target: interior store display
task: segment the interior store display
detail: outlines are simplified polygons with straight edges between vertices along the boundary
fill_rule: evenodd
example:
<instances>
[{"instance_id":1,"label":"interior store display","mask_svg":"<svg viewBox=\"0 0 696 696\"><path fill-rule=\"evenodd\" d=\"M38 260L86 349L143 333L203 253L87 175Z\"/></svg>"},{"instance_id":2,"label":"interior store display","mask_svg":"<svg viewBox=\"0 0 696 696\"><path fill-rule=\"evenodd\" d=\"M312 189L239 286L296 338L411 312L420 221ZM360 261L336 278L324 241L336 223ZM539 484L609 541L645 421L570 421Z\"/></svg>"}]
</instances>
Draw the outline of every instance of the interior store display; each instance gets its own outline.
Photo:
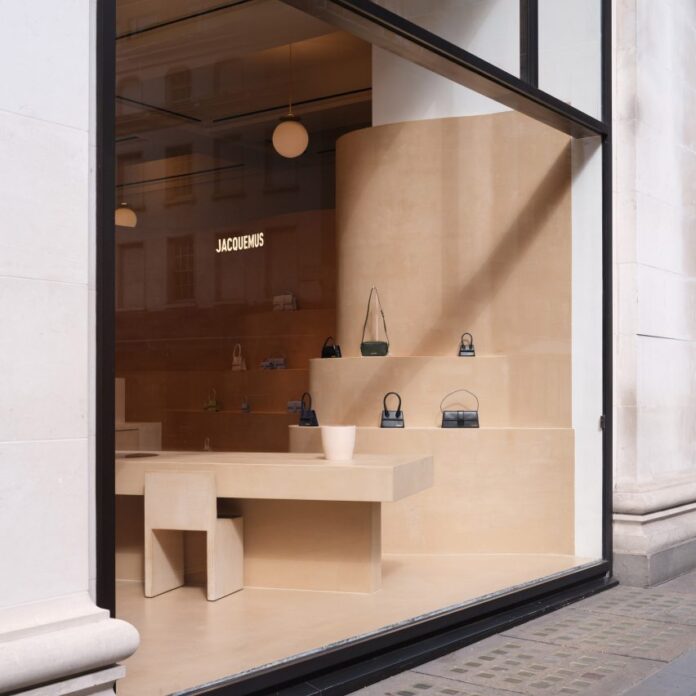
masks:
<instances>
[{"instance_id":1,"label":"interior store display","mask_svg":"<svg viewBox=\"0 0 696 696\"><path fill-rule=\"evenodd\" d=\"M447 394L441 401L440 408L442 415L442 428L479 428L479 398L472 392L465 389L457 389ZM460 408L456 409L448 408L444 408L448 399L458 393L466 393L474 397L476 404L476 409L474 410ZM464 405L457 403L450 403L449 406L459 406Z\"/></svg>"},{"instance_id":2,"label":"interior store display","mask_svg":"<svg viewBox=\"0 0 696 696\"><path fill-rule=\"evenodd\" d=\"M391 391L384 395L383 404L383 408L381 416L381 423L380 427L385 428L404 428L405 426L404 415L402 409L402 400L400 395L396 392ZM394 396L398 401L397 408L392 410L387 407L387 401L390 396Z\"/></svg>"},{"instance_id":3,"label":"interior store display","mask_svg":"<svg viewBox=\"0 0 696 696\"><path fill-rule=\"evenodd\" d=\"M472 333L465 333L461 336L458 355L461 357L475 357L475 349L473 341Z\"/></svg>"},{"instance_id":4,"label":"interior store display","mask_svg":"<svg viewBox=\"0 0 696 696\"><path fill-rule=\"evenodd\" d=\"M299 400L289 400L287 403L287 409L288 413L300 413L302 406L302 402Z\"/></svg>"},{"instance_id":5,"label":"interior store display","mask_svg":"<svg viewBox=\"0 0 696 696\"><path fill-rule=\"evenodd\" d=\"M311 395L307 392L302 394L301 403L301 407L299 421L299 426L311 427L315 427L319 425L316 413L312 406L312 400Z\"/></svg>"},{"instance_id":6,"label":"interior store display","mask_svg":"<svg viewBox=\"0 0 696 696\"><path fill-rule=\"evenodd\" d=\"M321 355L322 358L340 358L342 357L340 345L336 344L335 339L330 335L325 341L322 348Z\"/></svg>"},{"instance_id":7,"label":"interior store display","mask_svg":"<svg viewBox=\"0 0 696 696\"><path fill-rule=\"evenodd\" d=\"M273 311L293 311L297 310L297 300L295 294L287 292L283 294L275 295L273 298Z\"/></svg>"},{"instance_id":8,"label":"interior store display","mask_svg":"<svg viewBox=\"0 0 696 696\"><path fill-rule=\"evenodd\" d=\"M240 343L236 343L233 350L232 365L232 370L237 371L246 370L246 363L245 359L242 354L242 347Z\"/></svg>"},{"instance_id":9,"label":"interior store display","mask_svg":"<svg viewBox=\"0 0 696 696\"><path fill-rule=\"evenodd\" d=\"M203 408L204 411L210 411L215 412L220 410L220 405L217 400L217 393L214 388L209 391L208 397L204 403Z\"/></svg>"},{"instance_id":10,"label":"interior store display","mask_svg":"<svg viewBox=\"0 0 696 696\"><path fill-rule=\"evenodd\" d=\"M389 351L389 342L385 318L378 292L376 287L372 285L368 301L360 348L362 356L386 356ZM379 323L380 315L383 328L384 340L380 339ZM371 334L371 338L366 341L366 336Z\"/></svg>"},{"instance_id":11,"label":"interior store display","mask_svg":"<svg viewBox=\"0 0 696 696\"><path fill-rule=\"evenodd\" d=\"M330 461L352 461L354 453L356 436L356 425L325 425L320 427L321 433L322 448L326 459Z\"/></svg>"}]
</instances>

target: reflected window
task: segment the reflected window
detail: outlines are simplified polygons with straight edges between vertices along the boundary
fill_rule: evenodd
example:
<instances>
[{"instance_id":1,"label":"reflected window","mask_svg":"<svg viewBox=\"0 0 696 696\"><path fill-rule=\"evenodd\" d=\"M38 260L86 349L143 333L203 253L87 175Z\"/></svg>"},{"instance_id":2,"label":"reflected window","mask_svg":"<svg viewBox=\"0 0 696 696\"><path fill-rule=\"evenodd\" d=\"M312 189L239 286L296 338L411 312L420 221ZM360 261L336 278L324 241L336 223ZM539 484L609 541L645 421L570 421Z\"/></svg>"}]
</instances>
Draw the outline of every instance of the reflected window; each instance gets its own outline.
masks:
<instances>
[{"instance_id":1,"label":"reflected window","mask_svg":"<svg viewBox=\"0 0 696 696\"><path fill-rule=\"evenodd\" d=\"M176 303L194 300L195 296L194 260L194 240L193 236L170 238L167 243L168 289L169 303Z\"/></svg>"}]
</instances>

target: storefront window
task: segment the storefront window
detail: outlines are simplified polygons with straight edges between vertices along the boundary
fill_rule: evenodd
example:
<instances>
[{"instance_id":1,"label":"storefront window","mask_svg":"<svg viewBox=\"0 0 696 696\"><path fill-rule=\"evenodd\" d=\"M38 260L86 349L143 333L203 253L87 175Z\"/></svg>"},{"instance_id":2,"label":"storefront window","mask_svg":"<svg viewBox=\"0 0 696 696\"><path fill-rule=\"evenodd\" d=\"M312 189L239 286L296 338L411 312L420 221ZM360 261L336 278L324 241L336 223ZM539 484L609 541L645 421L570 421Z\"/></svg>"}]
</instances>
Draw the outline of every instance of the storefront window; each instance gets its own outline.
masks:
<instances>
[{"instance_id":1,"label":"storefront window","mask_svg":"<svg viewBox=\"0 0 696 696\"><path fill-rule=\"evenodd\" d=\"M150 27L118 41L117 85L141 84L142 106L119 112L117 120L117 200L136 215L136 223L117 226L116 376L117 614L139 628L143 642L118 693L169 693L292 658L589 565L602 557L602 326L601 165L598 139L577 140L277 0L248 2L167 23L167 4L151 1L146 19L127 14L129 26ZM488 20L519 22L515 2L440 3L434 16L443 28L459 23L472 51L499 50L478 33ZM404 12L416 3L383 3Z\"/></svg>"},{"instance_id":2,"label":"storefront window","mask_svg":"<svg viewBox=\"0 0 696 696\"><path fill-rule=\"evenodd\" d=\"M601 0L538 0L539 34L539 87L543 90L576 108L597 118L601 118Z\"/></svg>"}]
</instances>

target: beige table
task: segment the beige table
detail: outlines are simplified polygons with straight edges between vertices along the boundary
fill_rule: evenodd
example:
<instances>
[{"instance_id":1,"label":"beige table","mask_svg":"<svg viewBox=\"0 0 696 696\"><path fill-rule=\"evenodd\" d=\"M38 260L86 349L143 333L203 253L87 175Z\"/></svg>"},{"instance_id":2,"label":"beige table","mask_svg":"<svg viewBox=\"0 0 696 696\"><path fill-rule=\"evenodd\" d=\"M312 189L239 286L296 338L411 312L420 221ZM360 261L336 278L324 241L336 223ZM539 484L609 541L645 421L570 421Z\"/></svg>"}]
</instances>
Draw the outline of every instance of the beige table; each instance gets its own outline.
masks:
<instances>
[{"instance_id":1,"label":"beige table","mask_svg":"<svg viewBox=\"0 0 696 696\"><path fill-rule=\"evenodd\" d=\"M381 584L381 504L413 495L433 485L432 457L395 455L360 455L348 463L327 462L320 454L263 453L159 452L153 457L137 458L123 451L116 458L116 495L143 495L145 471L211 471L215 473L217 496L226 512L243 515L245 532L245 586L367 592L377 590Z\"/></svg>"}]
</instances>

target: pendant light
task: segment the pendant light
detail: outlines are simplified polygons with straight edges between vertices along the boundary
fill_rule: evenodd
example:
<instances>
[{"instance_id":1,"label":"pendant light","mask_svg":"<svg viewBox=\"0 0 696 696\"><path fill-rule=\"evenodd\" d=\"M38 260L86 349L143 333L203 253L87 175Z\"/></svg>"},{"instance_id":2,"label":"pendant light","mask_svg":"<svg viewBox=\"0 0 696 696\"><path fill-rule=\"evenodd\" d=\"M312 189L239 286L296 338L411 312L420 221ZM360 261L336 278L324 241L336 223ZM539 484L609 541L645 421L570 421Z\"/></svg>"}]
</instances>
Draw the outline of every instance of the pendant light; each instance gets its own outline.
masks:
<instances>
[{"instance_id":1,"label":"pendant light","mask_svg":"<svg viewBox=\"0 0 696 696\"><path fill-rule=\"evenodd\" d=\"M134 228L137 224L137 215L124 201L115 211L115 226Z\"/></svg>"},{"instance_id":2,"label":"pendant light","mask_svg":"<svg viewBox=\"0 0 696 696\"><path fill-rule=\"evenodd\" d=\"M275 150L282 156L288 158L295 158L304 153L307 148L309 140L308 132L297 117L292 113L292 89L293 75L292 52L293 47L291 43L289 46L289 71L290 75L289 86L289 99L288 114L280 119L280 123L275 127L272 137L272 142Z\"/></svg>"}]
</instances>

